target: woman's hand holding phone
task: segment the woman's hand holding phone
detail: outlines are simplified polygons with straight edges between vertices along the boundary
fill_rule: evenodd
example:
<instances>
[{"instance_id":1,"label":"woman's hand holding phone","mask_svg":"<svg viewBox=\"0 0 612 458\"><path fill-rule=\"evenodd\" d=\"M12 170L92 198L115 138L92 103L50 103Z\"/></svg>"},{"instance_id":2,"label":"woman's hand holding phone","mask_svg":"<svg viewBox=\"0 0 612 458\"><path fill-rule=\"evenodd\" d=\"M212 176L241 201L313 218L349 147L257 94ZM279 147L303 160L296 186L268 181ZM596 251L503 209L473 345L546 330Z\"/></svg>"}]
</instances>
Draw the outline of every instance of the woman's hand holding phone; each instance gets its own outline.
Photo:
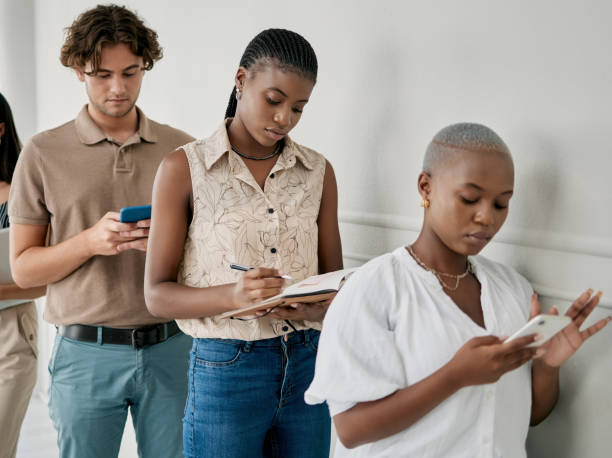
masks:
<instances>
[{"instance_id":1,"label":"woman's hand holding phone","mask_svg":"<svg viewBox=\"0 0 612 458\"><path fill-rule=\"evenodd\" d=\"M527 346L537 340L537 336L533 334L505 343L501 338L494 336L485 336L472 338L459 349L447 366L451 373L454 380L462 387L493 383L506 373L519 367L529 361L535 356L538 349Z\"/></svg>"},{"instance_id":2,"label":"woman's hand holding phone","mask_svg":"<svg viewBox=\"0 0 612 458\"><path fill-rule=\"evenodd\" d=\"M565 314L572 322L541 347L545 351L539 360L548 366L557 368L570 358L583 344L587 340L601 330L612 320L609 316L580 331L581 326L597 305L602 295L601 291L594 295L592 289L588 289L575 300ZM531 300L531 317L539 316L541 308L538 299L537 294L533 293ZM557 307L552 307L548 314L553 315L559 315Z\"/></svg>"}]
</instances>

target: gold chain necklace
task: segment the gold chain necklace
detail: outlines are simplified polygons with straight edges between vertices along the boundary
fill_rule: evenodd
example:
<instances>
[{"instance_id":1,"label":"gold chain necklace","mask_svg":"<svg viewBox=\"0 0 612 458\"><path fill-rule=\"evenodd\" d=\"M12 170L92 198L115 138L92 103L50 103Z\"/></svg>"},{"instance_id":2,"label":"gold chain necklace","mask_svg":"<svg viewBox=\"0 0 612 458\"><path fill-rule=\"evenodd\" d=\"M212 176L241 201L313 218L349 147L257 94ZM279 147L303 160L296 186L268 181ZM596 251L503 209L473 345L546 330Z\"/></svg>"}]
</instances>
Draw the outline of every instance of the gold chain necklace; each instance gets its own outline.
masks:
<instances>
[{"instance_id":1,"label":"gold chain necklace","mask_svg":"<svg viewBox=\"0 0 612 458\"><path fill-rule=\"evenodd\" d=\"M465 272L458 274L451 274L438 271L426 265L416 254L410 244L407 247L409 253L422 268L434 274L444 288L450 291L454 291L458 289L460 281L464 278L469 274L473 272L471 264L468 259L467 265ZM442 276L454 279L455 283L454 287L450 286L443 280Z\"/></svg>"}]
</instances>

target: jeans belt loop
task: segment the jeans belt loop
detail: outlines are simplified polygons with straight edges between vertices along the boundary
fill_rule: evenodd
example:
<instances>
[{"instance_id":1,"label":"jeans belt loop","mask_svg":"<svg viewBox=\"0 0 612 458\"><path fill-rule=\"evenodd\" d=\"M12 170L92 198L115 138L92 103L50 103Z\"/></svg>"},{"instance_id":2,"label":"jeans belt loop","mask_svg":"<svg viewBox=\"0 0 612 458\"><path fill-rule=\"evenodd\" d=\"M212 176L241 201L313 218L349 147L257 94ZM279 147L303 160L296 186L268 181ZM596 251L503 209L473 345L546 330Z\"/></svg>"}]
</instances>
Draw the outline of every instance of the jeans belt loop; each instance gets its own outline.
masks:
<instances>
[{"instance_id":1,"label":"jeans belt loop","mask_svg":"<svg viewBox=\"0 0 612 458\"><path fill-rule=\"evenodd\" d=\"M168 325L169 324L165 323L163 325L163 331L162 336L160 340L162 342L167 340L168 338Z\"/></svg>"},{"instance_id":2,"label":"jeans belt loop","mask_svg":"<svg viewBox=\"0 0 612 458\"><path fill-rule=\"evenodd\" d=\"M246 353L250 352L253 346L253 341L246 341L243 346L242 350Z\"/></svg>"},{"instance_id":3,"label":"jeans belt loop","mask_svg":"<svg viewBox=\"0 0 612 458\"><path fill-rule=\"evenodd\" d=\"M310 341L310 330L303 330L304 341L304 345L306 346L309 345Z\"/></svg>"},{"instance_id":4,"label":"jeans belt loop","mask_svg":"<svg viewBox=\"0 0 612 458\"><path fill-rule=\"evenodd\" d=\"M97 328L97 342L95 342L99 345L102 345L103 343L103 328L104 327L100 326L98 327Z\"/></svg>"},{"instance_id":5,"label":"jeans belt loop","mask_svg":"<svg viewBox=\"0 0 612 458\"><path fill-rule=\"evenodd\" d=\"M132 348L136 349L140 349L144 347L144 342L142 342L139 338L139 332L140 332L139 328L138 328L131 330L131 344Z\"/></svg>"}]
</instances>

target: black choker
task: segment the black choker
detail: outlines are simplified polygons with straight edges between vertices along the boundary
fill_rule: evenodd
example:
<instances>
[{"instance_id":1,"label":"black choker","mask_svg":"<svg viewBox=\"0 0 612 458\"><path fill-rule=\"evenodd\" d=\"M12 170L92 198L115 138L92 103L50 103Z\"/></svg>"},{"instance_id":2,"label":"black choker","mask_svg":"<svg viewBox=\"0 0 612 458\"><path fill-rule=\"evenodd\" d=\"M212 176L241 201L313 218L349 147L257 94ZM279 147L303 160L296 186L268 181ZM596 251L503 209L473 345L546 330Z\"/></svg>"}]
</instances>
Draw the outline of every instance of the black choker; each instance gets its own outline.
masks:
<instances>
[{"instance_id":1,"label":"black choker","mask_svg":"<svg viewBox=\"0 0 612 458\"><path fill-rule=\"evenodd\" d=\"M255 156L248 155L241 152L232 145L230 145L232 150L233 151L240 156L245 159L254 160L258 160L260 161L269 159L281 153L285 142L279 141L274 151L269 155L263 157Z\"/></svg>"}]
</instances>

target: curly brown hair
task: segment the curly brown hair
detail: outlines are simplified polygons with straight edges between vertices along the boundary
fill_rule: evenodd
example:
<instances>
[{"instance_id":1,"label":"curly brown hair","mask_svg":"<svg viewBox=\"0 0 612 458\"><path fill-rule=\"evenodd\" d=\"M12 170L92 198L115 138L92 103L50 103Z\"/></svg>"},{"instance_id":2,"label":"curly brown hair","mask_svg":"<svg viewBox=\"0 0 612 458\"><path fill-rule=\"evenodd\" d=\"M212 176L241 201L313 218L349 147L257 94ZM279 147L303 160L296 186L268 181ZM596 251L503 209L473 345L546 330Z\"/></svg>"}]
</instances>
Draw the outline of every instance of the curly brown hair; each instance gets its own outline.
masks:
<instances>
[{"instance_id":1,"label":"curly brown hair","mask_svg":"<svg viewBox=\"0 0 612 458\"><path fill-rule=\"evenodd\" d=\"M99 5L82 13L66 30L66 39L61 49L60 60L64 66L77 69L83 69L87 62L91 63L92 69L89 73L95 75L98 71L101 58L101 51L104 46L122 43L127 44L135 55L143 58L144 70L150 70L155 62L162 58L162 49L157 40L157 33L144 25L143 21L131 11L124 7L116 5Z\"/></svg>"}]
</instances>

